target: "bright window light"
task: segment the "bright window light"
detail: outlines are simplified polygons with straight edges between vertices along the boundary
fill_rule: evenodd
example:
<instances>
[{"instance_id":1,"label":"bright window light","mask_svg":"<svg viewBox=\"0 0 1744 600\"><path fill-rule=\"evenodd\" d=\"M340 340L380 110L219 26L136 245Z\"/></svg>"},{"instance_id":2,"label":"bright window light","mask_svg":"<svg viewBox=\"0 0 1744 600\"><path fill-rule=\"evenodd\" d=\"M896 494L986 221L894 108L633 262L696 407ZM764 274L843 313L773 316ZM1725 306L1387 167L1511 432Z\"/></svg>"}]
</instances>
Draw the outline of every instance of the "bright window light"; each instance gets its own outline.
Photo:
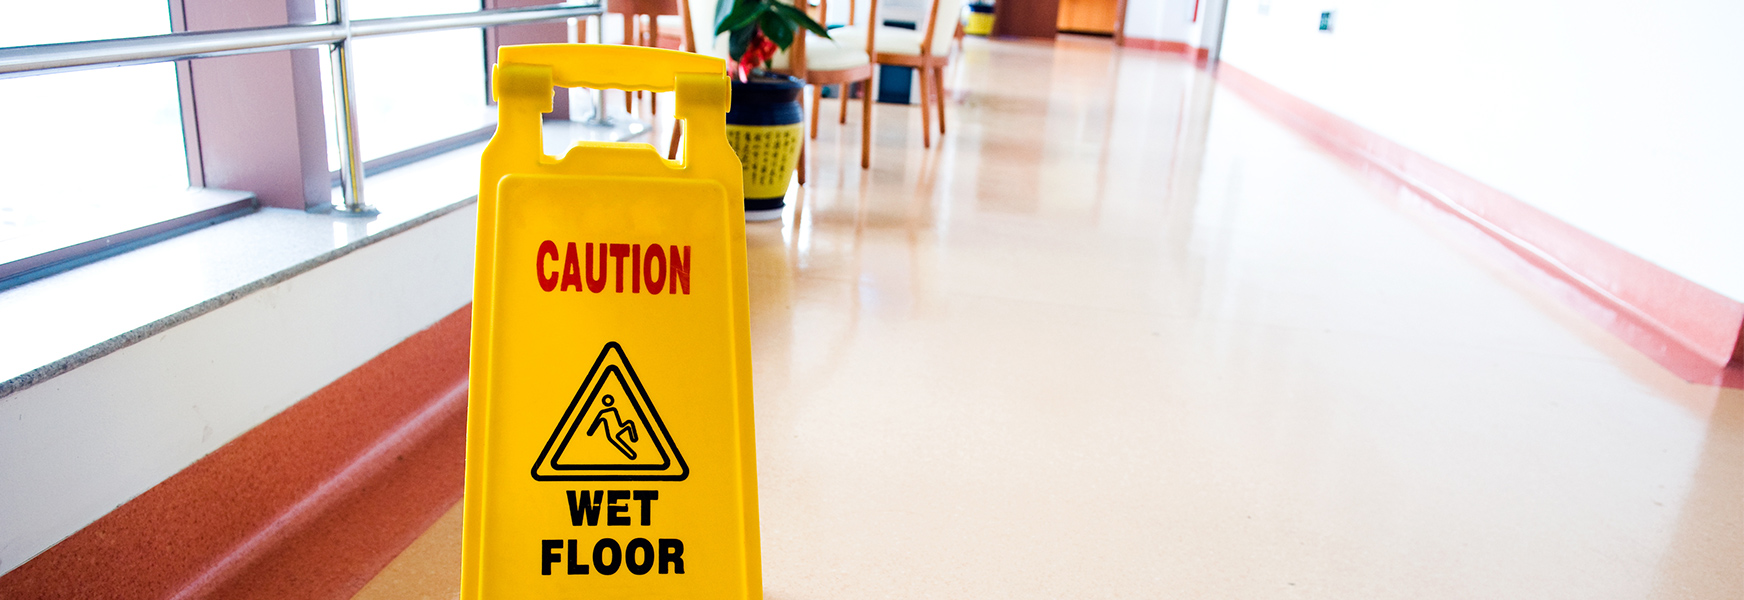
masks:
<instances>
[{"instance_id":1,"label":"bright window light","mask_svg":"<svg viewBox=\"0 0 1744 600\"><path fill-rule=\"evenodd\" d=\"M347 5L351 19L366 19L471 12L484 9L481 0L348 0Z\"/></svg>"},{"instance_id":2,"label":"bright window light","mask_svg":"<svg viewBox=\"0 0 1744 600\"><path fill-rule=\"evenodd\" d=\"M8 2L4 9L5 17L0 19L0 47L20 46L154 35L170 33L168 5L164 0L82 0L77 2Z\"/></svg>"},{"instance_id":3,"label":"bright window light","mask_svg":"<svg viewBox=\"0 0 1744 600\"><path fill-rule=\"evenodd\" d=\"M492 122L495 113L486 106L484 46L482 30L468 29L353 40L354 73L359 125L359 141L364 160L368 161L475 130ZM476 11L480 9L478 0L356 0L349 5L353 19ZM329 170L338 170L337 136L329 135ZM331 92L324 95L331 104ZM324 70L331 65L324 60Z\"/></svg>"},{"instance_id":4,"label":"bright window light","mask_svg":"<svg viewBox=\"0 0 1744 600\"><path fill-rule=\"evenodd\" d=\"M167 63L91 70L0 80L0 141L0 182L0 244L18 248L18 238L66 229L75 222L124 221L132 214L151 211L154 199L179 196L189 185L175 65ZM36 2L9 6L0 22L0 46L28 45L170 33L167 5L160 0L95 0L76 3Z\"/></svg>"}]
</instances>

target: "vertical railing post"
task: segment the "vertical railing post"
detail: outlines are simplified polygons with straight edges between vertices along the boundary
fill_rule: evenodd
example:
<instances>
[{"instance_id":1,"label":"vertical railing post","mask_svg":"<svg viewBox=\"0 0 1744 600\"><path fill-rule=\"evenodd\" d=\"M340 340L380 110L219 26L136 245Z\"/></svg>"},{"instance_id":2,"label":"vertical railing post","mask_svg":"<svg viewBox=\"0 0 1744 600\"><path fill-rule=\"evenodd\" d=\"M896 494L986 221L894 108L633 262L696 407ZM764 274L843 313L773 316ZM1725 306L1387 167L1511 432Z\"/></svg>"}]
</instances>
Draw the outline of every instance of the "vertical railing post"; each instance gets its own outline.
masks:
<instances>
[{"instance_id":1,"label":"vertical railing post","mask_svg":"<svg viewBox=\"0 0 1744 600\"><path fill-rule=\"evenodd\" d=\"M606 89L597 87L593 91L594 113L584 122L589 126L601 128L612 128L617 125L609 115L606 102ZM598 22L598 44L605 44L605 23L606 13L602 12L597 16ZM630 31L626 30L623 34L625 38L625 44L633 44ZM586 43L586 39L579 42Z\"/></svg>"},{"instance_id":2,"label":"vertical railing post","mask_svg":"<svg viewBox=\"0 0 1744 600\"><path fill-rule=\"evenodd\" d=\"M335 209L335 213L357 216L371 216L379 213L364 202L363 181L365 175L363 161L359 147L351 41L351 30L346 0L327 0L329 20L340 26L344 37L333 44L330 53L335 112L335 130L339 137L337 145L341 164L340 171L343 203Z\"/></svg>"}]
</instances>

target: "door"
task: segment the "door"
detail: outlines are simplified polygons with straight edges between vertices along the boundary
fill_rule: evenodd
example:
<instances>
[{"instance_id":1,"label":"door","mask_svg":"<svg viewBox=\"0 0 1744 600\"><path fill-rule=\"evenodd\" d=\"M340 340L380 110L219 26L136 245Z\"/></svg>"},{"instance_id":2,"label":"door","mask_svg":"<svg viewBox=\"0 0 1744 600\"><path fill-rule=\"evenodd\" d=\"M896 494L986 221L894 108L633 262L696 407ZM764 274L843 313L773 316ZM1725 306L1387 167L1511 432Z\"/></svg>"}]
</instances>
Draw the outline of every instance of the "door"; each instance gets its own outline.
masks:
<instances>
[{"instance_id":1,"label":"door","mask_svg":"<svg viewBox=\"0 0 1744 600\"><path fill-rule=\"evenodd\" d=\"M1103 35L1114 35L1116 26L1118 7L1118 0L1059 0L1057 27L1059 31Z\"/></svg>"}]
</instances>

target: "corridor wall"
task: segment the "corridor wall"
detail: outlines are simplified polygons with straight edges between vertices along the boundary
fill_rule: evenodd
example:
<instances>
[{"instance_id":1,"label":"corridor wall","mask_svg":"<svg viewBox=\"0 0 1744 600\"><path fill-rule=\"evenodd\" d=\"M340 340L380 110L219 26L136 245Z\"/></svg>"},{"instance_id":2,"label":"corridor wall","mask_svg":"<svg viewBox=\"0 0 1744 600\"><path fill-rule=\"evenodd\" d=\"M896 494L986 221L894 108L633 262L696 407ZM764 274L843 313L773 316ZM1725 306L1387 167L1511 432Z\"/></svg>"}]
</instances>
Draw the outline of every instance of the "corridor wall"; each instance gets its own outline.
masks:
<instances>
[{"instance_id":1,"label":"corridor wall","mask_svg":"<svg viewBox=\"0 0 1744 600\"><path fill-rule=\"evenodd\" d=\"M1744 44L1734 30L1744 19L1744 4L1701 0L1677 0L1649 5L1611 0L1571 4L1549 0L1477 0L1456 3L1362 0L1231 0L1222 57L1226 64L1512 196L1598 238L1734 300L1744 300L1744 238L1744 150L1744 73L1735 64ZM1322 11L1333 11L1332 32L1319 30Z\"/></svg>"},{"instance_id":2,"label":"corridor wall","mask_svg":"<svg viewBox=\"0 0 1744 600\"><path fill-rule=\"evenodd\" d=\"M4 575L150 489L447 316L470 305L476 207L464 206L231 302L53 378L0 399L0 456L0 519L0 575ZM0 597L7 596L4 578L0 578Z\"/></svg>"},{"instance_id":3,"label":"corridor wall","mask_svg":"<svg viewBox=\"0 0 1744 600\"><path fill-rule=\"evenodd\" d=\"M1199 20L1195 18L1195 10L1203 8L1198 4L1205 0L1128 0L1125 27L1125 35L1130 44L1144 46L1152 42L1177 42L1192 46L1198 46L1200 34Z\"/></svg>"}]
</instances>

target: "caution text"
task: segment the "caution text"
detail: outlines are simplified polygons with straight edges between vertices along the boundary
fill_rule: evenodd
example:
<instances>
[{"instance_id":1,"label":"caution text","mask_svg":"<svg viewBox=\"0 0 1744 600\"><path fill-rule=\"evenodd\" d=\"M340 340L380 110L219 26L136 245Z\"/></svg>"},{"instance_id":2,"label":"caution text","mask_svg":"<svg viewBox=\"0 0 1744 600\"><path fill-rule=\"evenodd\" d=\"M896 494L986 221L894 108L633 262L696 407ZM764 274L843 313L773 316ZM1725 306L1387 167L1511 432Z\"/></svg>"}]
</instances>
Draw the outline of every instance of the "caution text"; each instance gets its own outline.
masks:
<instances>
[{"instance_id":1,"label":"caution text","mask_svg":"<svg viewBox=\"0 0 1744 600\"><path fill-rule=\"evenodd\" d=\"M584 243L568 242L561 247L557 242L546 240L541 243L536 254L537 280L542 290L605 293L690 294L691 246L629 243Z\"/></svg>"}]
</instances>

